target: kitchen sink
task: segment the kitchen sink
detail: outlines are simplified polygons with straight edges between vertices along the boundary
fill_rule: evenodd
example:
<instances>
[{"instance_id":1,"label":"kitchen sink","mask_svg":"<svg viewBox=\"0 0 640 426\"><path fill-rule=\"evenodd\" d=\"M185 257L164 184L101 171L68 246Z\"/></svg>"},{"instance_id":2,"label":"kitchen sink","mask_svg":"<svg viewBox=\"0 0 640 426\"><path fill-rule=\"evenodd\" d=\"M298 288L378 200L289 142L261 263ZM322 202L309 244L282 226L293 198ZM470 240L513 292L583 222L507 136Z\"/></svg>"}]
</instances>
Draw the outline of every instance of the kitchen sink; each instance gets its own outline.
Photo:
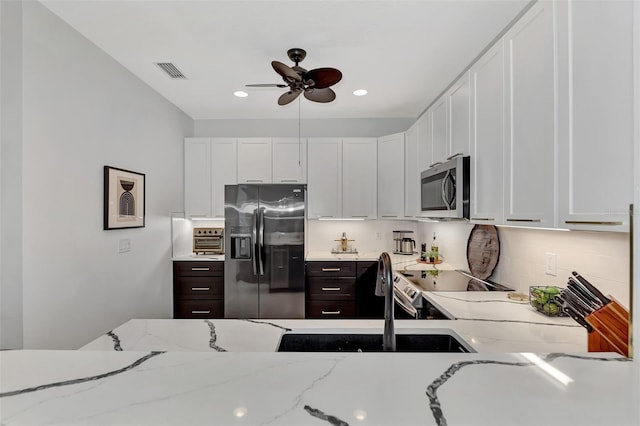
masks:
<instances>
[{"instance_id":1,"label":"kitchen sink","mask_svg":"<svg viewBox=\"0 0 640 426\"><path fill-rule=\"evenodd\" d=\"M382 343L383 339L381 331L376 329L325 330L309 329L299 329L283 334L277 349L278 352L382 352ZM402 329L396 331L396 352L476 352L463 339L450 329Z\"/></svg>"}]
</instances>

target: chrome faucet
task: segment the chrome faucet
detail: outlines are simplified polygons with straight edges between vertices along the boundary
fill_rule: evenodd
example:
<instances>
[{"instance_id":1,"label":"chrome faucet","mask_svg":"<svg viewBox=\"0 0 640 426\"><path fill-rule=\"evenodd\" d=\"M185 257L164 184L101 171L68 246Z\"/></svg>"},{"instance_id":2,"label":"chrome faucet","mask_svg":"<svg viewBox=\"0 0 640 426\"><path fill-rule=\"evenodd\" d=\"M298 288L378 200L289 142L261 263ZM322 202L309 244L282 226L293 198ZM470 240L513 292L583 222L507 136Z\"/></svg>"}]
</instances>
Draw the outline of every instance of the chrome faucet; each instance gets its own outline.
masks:
<instances>
[{"instance_id":1,"label":"chrome faucet","mask_svg":"<svg viewBox=\"0 0 640 426\"><path fill-rule=\"evenodd\" d=\"M379 257L375 293L376 296L385 296L385 308L384 319L385 317L383 340L383 351L396 351L396 342L394 324L394 289L393 276L390 257L387 252L383 252Z\"/></svg>"}]
</instances>

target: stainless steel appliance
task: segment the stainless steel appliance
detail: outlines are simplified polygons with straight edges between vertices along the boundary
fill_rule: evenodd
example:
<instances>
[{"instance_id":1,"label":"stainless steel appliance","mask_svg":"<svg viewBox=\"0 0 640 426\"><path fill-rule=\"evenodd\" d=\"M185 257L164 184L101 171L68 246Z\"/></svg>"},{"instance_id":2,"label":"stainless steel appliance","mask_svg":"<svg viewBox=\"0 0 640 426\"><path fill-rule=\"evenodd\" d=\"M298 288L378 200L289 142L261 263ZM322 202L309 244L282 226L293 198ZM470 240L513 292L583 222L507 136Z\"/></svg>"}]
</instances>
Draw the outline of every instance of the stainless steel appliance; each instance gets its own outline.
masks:
<instances>
[{"instance_id":1,"label":"stainless steel appliance","mask_svg":"<svg viewBox=\"0 0 640 426\"><path fill-rule=\"evenodd\" d=\"M195 227L193 230L193 252L197 254L224 254L224 228L213 228Z\"/></svg>"},{"instance_id":2,"label":"stainless steel appliance","mask_svg":"<svg viewBox=\"0 0 640 426\"><path fill-rule=\"evenodd\" d=\"M410 255L415 253L414 250L416 246L416 244L415 240L411 238L406 237L402 239L401 252L401 254L405 254Z\"/></svg>"},{"instance_id":3,"label":"stainless steel appliance","mask_svg":"<svg viewBox=\"0 0 640 426\"><path fill-rule=\"evenodd\" d=\"M422 216L443 219L469 219L470 173L470 161L469 156L464 157L457 157L443 163L435 165L421 173L421 206Z\"/></svg>"},{"instance_id":4,"label":"stainless steel appliance","mask_svg":"<svg viewBox=\"0 0 640 426\"><path fill-rule=\"evenodd\" d=\"M306 185L263 184L257 185L225 185L225 243L227 247L225 258L225 318L305 318L305 292L304 238Z\"/></svg>"},{"instance_id":5,"label":"stainless steel appliance","mask_svg":"<svg viewBox=\"0 0 640 426\"><path fill-rule=\"evenodd\" d=\"M405 249L404 242L405 240L409 240L409 246L412 240L415 248L415 241L405 236L414 232L410 230L394 230L393 233L394 247L393 254L413 254L413 248L408 249L408 253Z\"/></svg>"}]
</instances>

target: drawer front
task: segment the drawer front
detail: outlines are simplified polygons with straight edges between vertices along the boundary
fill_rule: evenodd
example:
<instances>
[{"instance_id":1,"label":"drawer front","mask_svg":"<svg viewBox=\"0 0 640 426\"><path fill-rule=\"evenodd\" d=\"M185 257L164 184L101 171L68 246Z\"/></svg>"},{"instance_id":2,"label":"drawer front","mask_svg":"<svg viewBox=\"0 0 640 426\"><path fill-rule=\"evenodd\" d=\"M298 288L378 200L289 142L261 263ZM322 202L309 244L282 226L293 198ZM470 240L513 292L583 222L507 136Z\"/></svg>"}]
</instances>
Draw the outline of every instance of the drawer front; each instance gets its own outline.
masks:
<instances>
[{"instance_id":1,"label":"drawer front","mask_svg":"<svg viewBox=\"0 0 640 426\"><path fill-rule=\"evenodd\" d=\"M356 262L347 262L335 261L333 262L307 262L307 276L315 276L320 277L327 276L356 277Z\"/></svg>"},{"instance_id":2,"label":"drawer front","mask_svg":"<svg viewBox=\"0 0 640 426\"><path fill-rule=\"evenodd\" d=\"M306 311L306 318L354 318L356 313L355 302L351 301L321 301L313 300L307 302Z\"/></svg>"},{"instance_id":3,"label":"drawer front","mask_svg":"<svg viewBox=\"0 0 640 426\"><path fill-rule=\"evenodd\" d=\"M344 299L351 300L355 300L355 278L331 277L309 277L307 280L307 299L326 300L340 300Z\"/></svg>"},{"instance_id":4,"label":"drawer front","mask_svg":"<svg viewBox=\"0 0 640 426\"><path fill-rule=\"evenodd\" d=\"M224 281L223 277L176 277L174 280L174 297L177 299L222 299L224 294Z\"/></svg>"},{"instance_id":5,"label":"drawer front","mask_svg":"<svg viewBox=\"0 0 640 426\"><path fill-rule=\"evenodd\" d=\"M173 263L174 273L175 276L223 276L224 272L224 262L206 261L177 261Z\"/></svg>"},{"instance_id":6,"label":"drawer front","mask_svg":"<svg viewBox=\"0 0 640 426\"><path fill-rule=\"evenodd\" d=\"M180 319L195 318L224 318L224 300L183 300L175 303L174 318Z\"/></svg>"},{"instance_id":7,"label":"drawer front","mask_svg":"<svg viewBox=\"0 0 640 426\"><path fill-rule=\"evenodd\" d=\"M364 274L370 269L368 268L373 268L373 273L376 273L377 269L377 263L379 262L357 262L357 277L361 277Z\"/></svg>"}]
</instances>

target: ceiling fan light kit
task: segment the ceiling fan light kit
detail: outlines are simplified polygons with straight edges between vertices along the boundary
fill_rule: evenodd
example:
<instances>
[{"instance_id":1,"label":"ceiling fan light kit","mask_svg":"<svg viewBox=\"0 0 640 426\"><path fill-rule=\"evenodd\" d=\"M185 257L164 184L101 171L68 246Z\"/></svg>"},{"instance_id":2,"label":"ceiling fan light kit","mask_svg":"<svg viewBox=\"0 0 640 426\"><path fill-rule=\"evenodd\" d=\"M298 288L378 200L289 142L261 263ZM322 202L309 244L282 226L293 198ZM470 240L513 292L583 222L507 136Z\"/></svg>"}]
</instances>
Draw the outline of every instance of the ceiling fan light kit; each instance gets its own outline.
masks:
<instances>
[{"instance_id":1,"label":"ceiling fan light kit","mask_svg":"<svg viewBox=\"0 0 640 426\"><path fill-rule=\"evenodd\" d=\"M322 103L327 103L332 101L336 98L336 94L330 87L339 82L342 78L342 74L338 69L326 67L313 69L308 71L298 65L306 56L306 51L300 48L292 48L287 51L288 58L296 64L292 68L283 63L278 61L272 61L271 64L273 68L282 78L285 84L248 84L247 87L275 87L284 88L288 86L289 90L278 98L278 105L285 105L290 103L303 93L305 98L311 101Z\"/></svg>"}]
</instances>

